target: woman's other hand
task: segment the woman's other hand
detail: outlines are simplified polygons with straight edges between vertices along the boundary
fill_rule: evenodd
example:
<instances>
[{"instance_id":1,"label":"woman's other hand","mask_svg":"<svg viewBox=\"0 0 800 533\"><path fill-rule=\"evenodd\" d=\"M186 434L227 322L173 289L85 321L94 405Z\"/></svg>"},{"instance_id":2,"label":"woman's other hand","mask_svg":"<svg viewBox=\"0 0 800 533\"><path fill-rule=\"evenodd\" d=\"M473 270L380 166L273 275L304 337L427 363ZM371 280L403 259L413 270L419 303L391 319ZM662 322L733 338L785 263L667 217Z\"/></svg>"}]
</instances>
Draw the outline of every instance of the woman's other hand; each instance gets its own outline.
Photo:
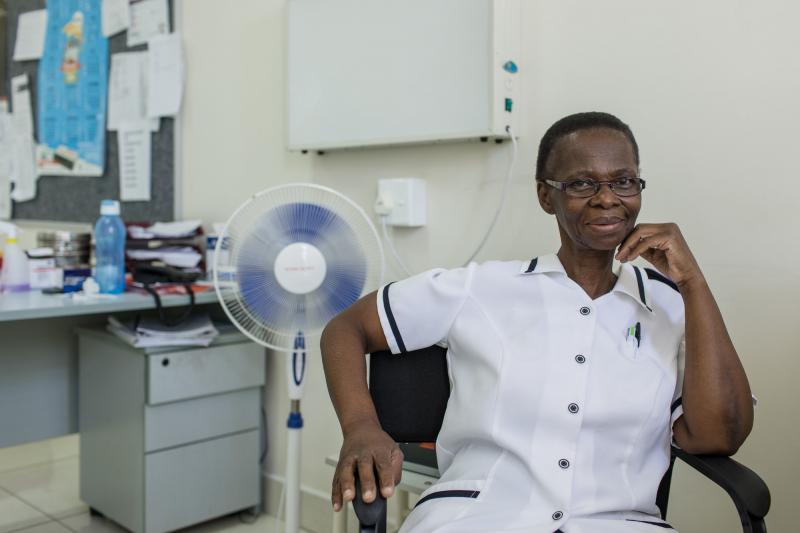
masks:
<instances>
[{"instance_id":1,"label":"woman's other hand","mask_svg":"<svg viewBox=\"0 0 800 533\"><path fill-rule=\"evenodd\" d=\"M401 480L403 455L398 445L378 426L371 424L365 424L346 432L332 484L332 500L334 511L338 512L346 502L351 501L355 498L355 477L356 471L360 480L363 500L369 504L376 498L376 480L381 488L381 494L385 499L393 495L395 485Z\"/></svg>"},{"instance_id":2,"label":"woman's other hand","mask_svg":"<svg viewBox=\"0 0 800 533\"><path fill-rule=\"evenodd\" d=\"M703 275L677 224L673 223L661 223L657 224L638 224L622 243L615 257L622 262L632 261L641 256L650 263L659 271L671 279L680 287L690 282L703 280Z\"/></svg>"}]
</instances>

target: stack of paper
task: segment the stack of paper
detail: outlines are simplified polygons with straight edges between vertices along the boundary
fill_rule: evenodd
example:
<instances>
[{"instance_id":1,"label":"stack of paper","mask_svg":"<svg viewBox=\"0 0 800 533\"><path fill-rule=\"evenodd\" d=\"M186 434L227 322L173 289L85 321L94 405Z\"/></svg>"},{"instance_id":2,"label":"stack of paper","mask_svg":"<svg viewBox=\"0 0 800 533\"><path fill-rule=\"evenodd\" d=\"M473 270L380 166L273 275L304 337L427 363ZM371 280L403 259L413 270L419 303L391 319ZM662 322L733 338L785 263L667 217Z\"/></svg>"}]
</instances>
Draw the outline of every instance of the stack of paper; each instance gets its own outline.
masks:
<instances>
[{"instance_id":1,"label":"stack of paper","mask_svg":"<svg viewBox=\"0 0 800 533\"><path fill-rule=\"evenodd\" d=\"M108 319L107 330L119 337L129 344L138 348L172 346L209 346L219 333L207 314L199 314L191 317L177 326L173 327L165 326L155 318L142 318L137 325L123 323L111 315Z\"/></svg>"},{"instance_id":2,"label":"stack of paper","mask_svg":"<svg viewBox=\"0 0 800 533\"><path fill-rule=\"evenodd\" d=\"M202 220L185 220L187 221L164 222L157 222L147 227L132 225L128 226L128 231L131 238L136 239L171 238L178 238L196 235L202 223Z\"/></svg>"},{"instance_id":3,"label":"stack of paper","mask_svg":"<svg viewBox=\"0 0 800 533\"><path fill-rule=\"evenodd\" d=\"M144 250L130 249L126 250L127 257L133 260L140 261L151 261L155 260L163 262L167 265L182 268L193 268L198 266L203 257L198 251L191 247L175 247L169 246L151 250Z\"/></svg>"}]
</instances>

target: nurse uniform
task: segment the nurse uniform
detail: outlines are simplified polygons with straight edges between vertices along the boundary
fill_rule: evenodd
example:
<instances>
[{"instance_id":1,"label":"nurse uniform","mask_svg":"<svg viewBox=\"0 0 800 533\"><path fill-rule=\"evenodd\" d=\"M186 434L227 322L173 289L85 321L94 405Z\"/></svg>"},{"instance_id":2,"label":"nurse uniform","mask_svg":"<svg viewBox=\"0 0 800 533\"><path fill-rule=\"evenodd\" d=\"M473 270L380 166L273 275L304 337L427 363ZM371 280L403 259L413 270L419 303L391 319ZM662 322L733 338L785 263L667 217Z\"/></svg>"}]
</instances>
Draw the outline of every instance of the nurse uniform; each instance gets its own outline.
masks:
<instances>
[{"instance_id":1,"label":"nurse uniform","mask_svg":"<svg viewBox=\"0 0 800 533\"><path fill-rule=\"evenodd\" d=\"M435 269L380 288L377 307L388 344L395 355L446 341L452 391L436 447L441 479L426 491L402 527L401 533L523 532L528 533L652 533L673 529L660 518L655 502L658 485L670 462L671 426L682 413L681 400L684 360L684 305L676 285L654 270L621 264L612 291L593 300L566 273L557 256L551 255L529 261L491 262L453 270Z\"/></svg>"}]
</instances>

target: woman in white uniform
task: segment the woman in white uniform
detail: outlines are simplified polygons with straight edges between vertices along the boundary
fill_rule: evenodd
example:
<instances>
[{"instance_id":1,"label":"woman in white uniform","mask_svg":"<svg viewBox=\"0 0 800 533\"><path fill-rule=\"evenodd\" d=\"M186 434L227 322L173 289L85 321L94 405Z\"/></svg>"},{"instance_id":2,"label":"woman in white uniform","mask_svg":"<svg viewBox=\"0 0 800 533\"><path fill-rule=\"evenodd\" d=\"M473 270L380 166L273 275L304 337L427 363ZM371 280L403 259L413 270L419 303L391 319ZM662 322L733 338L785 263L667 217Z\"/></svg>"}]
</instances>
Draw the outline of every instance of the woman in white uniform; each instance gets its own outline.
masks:
<instances>
[{"instance_id":1,"label":"woman in white uniform","mask_svg":"<svg viewBox=\"0 0 800 533\"><path fill-rule=\"evenodd\" d=\"M331 492L335 511L354 498L354 473L361 478L364 501L373 501L377 490L389 498L401 476L402 453L380 426L367 389L365 353L389 349L396 354L447 341L452 390L436 449L442 478L425 492L403 526L402 532L650 533L671 527L660 519L655 503L657 487L669 463L670 441L691 453L734 454L752 429L753 409L748 381L707 282L675 223L637 223L645 181L639 176L639 149L628 125L606 113L580 113L560 120L545 133L539 148L535 181L540 206L555 218L562 243L557 253L523 261L492 262L451 270L436 269L383 287L368 295L331 321L324 331L321 344L328 386L345 438ZM634 267L630 262L641 257L655 268Z\"/></svg>"}]
</instances>

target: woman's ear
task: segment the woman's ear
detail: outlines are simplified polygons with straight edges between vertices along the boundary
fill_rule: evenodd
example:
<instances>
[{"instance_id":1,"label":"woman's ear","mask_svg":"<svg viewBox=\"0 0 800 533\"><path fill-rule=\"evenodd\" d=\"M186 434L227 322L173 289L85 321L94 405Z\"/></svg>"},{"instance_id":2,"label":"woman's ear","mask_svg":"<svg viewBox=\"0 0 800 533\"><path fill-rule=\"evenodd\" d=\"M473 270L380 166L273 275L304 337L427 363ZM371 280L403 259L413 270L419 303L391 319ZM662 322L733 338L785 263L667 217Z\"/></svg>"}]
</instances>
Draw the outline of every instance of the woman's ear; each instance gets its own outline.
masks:
<instances>
[{"instance_id":1,"label":"woman's ear","mask_svg":"<svg viewBox=\"0 0 800 533\"><path fill-rule=\"evenodd\" d=\"M541 181L537 180L536 183L537 190L537 194L539 201L540 205L545 212L552 215L556 214L551 201L551 192L553 189Z\"/></svg>"}]
</instances>

